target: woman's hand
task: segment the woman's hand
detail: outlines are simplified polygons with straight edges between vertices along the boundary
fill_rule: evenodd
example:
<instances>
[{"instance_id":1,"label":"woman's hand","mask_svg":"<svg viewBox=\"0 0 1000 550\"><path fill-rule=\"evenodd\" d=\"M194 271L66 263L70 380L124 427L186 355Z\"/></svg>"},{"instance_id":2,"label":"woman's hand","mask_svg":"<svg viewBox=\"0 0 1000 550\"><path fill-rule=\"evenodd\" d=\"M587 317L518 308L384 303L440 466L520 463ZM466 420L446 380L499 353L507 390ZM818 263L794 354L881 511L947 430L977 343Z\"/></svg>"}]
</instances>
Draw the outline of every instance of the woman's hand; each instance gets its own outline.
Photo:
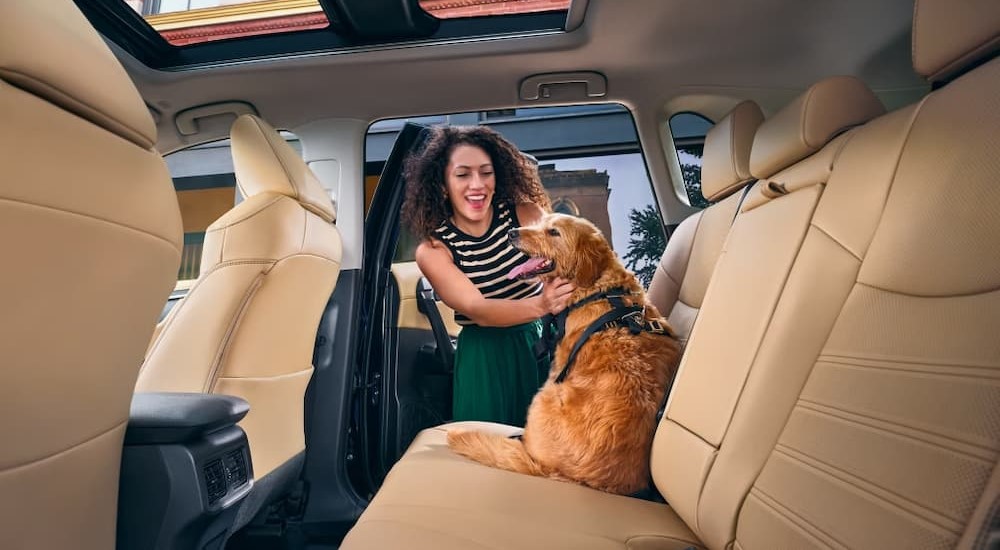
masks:
<instances>
[{"instance_id":1,"label":"woman's hand","mask_svg":"<svg viewBox=\"0 0 1000 550\"><path fill-rule=\"evenodd\" d=\"M559 313L567 307L568 300L575 287L572 283L565 279L558 277L544 284L541 295L542 307L549 313L554 315Z\"/></svg>"}]
</instances>

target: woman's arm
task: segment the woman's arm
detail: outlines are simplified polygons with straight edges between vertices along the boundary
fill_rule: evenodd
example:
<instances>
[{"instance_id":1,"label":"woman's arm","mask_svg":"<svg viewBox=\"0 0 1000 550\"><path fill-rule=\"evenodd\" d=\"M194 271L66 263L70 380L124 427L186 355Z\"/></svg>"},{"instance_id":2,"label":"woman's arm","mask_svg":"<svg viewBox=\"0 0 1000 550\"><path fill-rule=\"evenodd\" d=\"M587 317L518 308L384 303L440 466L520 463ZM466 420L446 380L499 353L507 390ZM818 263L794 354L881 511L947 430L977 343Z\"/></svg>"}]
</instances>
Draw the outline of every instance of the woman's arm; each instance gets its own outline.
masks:
<instances>
[{"instance_id":1,"label":"woman's arm","mask_svg":"<svg viewBox=\"0 0 1000 550\"><path fill-rule=\"evenodd\" d=\"M485 298L466 275L455 266L448 250L442 244L426 241L417 246L416 261L423 275L427 277L435 291L445 304L469 317L476 325L500 327L511 326L536 320L544 314L561 310L572 291L572 286L563 281L555 281L545 285L540 295L518 300Z\"/></svg>"}]
</instances>

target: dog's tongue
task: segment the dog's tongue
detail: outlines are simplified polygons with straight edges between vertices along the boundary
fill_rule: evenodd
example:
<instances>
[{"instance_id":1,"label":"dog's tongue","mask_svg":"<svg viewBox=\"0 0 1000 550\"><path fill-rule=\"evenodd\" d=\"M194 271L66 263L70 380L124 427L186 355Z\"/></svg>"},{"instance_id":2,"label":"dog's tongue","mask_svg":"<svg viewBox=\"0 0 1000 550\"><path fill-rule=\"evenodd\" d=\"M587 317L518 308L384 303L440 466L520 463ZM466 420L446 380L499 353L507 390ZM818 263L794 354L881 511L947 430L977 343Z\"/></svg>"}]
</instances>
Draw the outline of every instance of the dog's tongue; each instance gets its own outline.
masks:
<instances>
[{"instance_id":1,"label":"dog's tongue","mask_svg":"<svg viewBox=\"0 0 1000 550\"><path fill-rule=\"evenodd\" d=\"M516 267L509 272L507 276L508 279L514 279L526 273L528 273L540 267L545 261L543 258L539 258L531 257L524 263Z\"/></svg>"}]
</instances>

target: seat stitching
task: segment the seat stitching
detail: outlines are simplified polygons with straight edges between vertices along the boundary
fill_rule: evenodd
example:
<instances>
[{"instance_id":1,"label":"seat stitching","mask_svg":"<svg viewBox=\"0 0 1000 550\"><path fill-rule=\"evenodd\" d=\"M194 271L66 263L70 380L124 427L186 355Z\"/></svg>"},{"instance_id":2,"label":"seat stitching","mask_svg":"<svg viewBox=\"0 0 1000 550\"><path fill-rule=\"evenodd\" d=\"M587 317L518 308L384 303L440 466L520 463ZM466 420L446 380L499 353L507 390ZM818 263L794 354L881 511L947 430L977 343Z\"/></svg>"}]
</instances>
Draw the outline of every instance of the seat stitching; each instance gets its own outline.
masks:
<instances>
[{"instance_id":1,"label":"seat stitching","mask_svg":"<svg viewBox=\"0 0 1000 550\"><path fill-rule=\"evenodd\" d=\"M681 283L670 273L670 271L665 268L662 263L658 266L658 270L661 272L672 282L679 288Z\"/></svg>"},{"instance_id":2,"label":"seat stitching","mask_svg":"<svg viewBox=\"0 0 1000 550\"><path fill-rule=\"evenodd\" d=\"M270 376L247 377L237 376L219 376L217 380L232 380L255 381L274 381L289 378L295 378L305 373L314 371L314 367L310 364L309 368L303 369L295 372L278 374Z\"/></svg>"},{"instance_id":3,"label":"seat stitching","mask_svg":"<svg viewBox=\"0 0 1000 550\"><path fill-rule=\"evenodd\" d=\"M266 210L275 203L286 196L278 194L270 201L262 205L255 211L241 218L229 222L224 225L209 228L212 232L226 229L250 219L265 211Z\"/></svg>"},{"instance_id":4,"label":"seat stitching","mask_svg":"<svg viewBox=\"0 0 1000 550\"><path fill-rule=\"evenodd\" d=\"M454 511L465 513L468 509L452 506L447 506L430 504L412 503L403 504L389 503L379 503L380 508L417 508ZM624 542L620 539L607 535L585 531L577 531L577 533L590 537L597 538L614 542ZM690 541L676 537L670 537L661 533L642 533L640 534L630 535L629 538L633 538L637 536L645 536L649 537L654 536L689 542L701 543L696 540ZM424 524L412 524L407 522L394 519L373 518L363 520L369 522L376 521L400 523L413 526L424 527ZM499 518L505 518L514 519L511 515L498 511L494 510L489 513ZM452 534L444 531L433 530L444 534ZM548 522L540 525L549 526Z\"/></svg>"},{"instance_id":5,"label":"seat stitching","mask_svg":"<svg viewBox=\"0 0 1000 550\"><path fill-rule=\"evenodd\" d=\"M100 222L120 228L129 230L155 239L163 242L169 244L171 248L180 253L182 249L178 247L176 243L167 238L145 230L128 225L124 223L81 212L36 203L7 197L0 197L0 201L6 202L49 211L60 214L64 214Z\"/></svg>"},{"instance_id":6,"label":"seat stitching","mask_svg":"<svg viewBox=\"0 0 1000 550\"><path fill-rule=\"evenodd\" d=\"M806 126L808 109L811 101L816 92L816 88L814 87L809 89L805 98L800 114L801 123L800 128L800 141L808 148L813 150L814 146L806 140Z\"/></svg>"},{"instance_id":7,"label":"seat stitching","mask_svg":"<svg viewBox=\"0 0 1000 550\"><path fill-rule=\"evenodd\" d=\"M806 401L802 401L795 406L799 408L820 415L867 427L871 429L943 449L947 450L987 465L992 464L997 457L996 451L985 447L977 447L951 438L940 436L926 431L912 428L896 423L873 418L869 416L851 413L847 411L840 410ZM934 437L965 446L970 446L986 452L981 455L972 454L965 449L946 445L939 441L934 441ZM932 437L920 437L905 430L924 436Z\"/></svg>"},{"instance_id":8,"label":"seat stitching","mask_svg":"<svg viewBox=\"0 0 1000 550\"><path fill-rule=\"evenodd\" d=\"M769 508L774 512L815 540L825 544L830 548L839 547L846 549L849 547L845 544L813 523L782 504L776 499L755 485L749 493L747 497L756 497L761 504ZM828 541L820 540L816 533L820 534L828 539Z\"/></svg>"},{"instance_id":9,"label":"seat stitching","mask_svg":"<svg viewBox=\"0 0 1000 550\"><path fill-rule=\"evenodd\" d=\"M142 132L116 117L111 115L73 95L67 93L47 81L41 80L29 74L3 66L0 70L0 76L12 86L58 109L98 127L149 152L156 139L151 140ZM122 132L113 128L106 122L102 123L83 114L70 109L51 99L43 96L32 90L19 85L17 81L31 83L58 95L62 101L82 107L134 134L130 137L122 134Z\"/></svg>"},{"instance_id":10,"label":"seat stitching","mask_svg":"<svg viewBox=\"0 0 1000 550\"><path fill-rule=\"evenodd\" d=\"M850 249L844 244L820 226L815 223L815 219L810 222L810 227L814 228L830 239L833 243L837 245L846 252L859 261L863 261L863 259Z\"/></svg>"},{"instance_id":11,"label":"seat stitching","mask_svg":"<svg viewBox=\"0 0 1000 550\"><path fill-rule=\"evenodd\" d=\"M774 304L770 309L764 329L761 334L761 338L757 341L756 346L749 364L749 368L737 394L732 417L737 414L747 383L751 376L763 343L771 332L771 328L776 311L782 304L788 282L795 267L799 262L799 257L806 241L805 234L799 243L791 262L791 267L786 271ZM822 187L820 187L819 199L813 204L808 218L811 220L815 214L817 208L822 199ZM731 423L730 421L721 437L719 448L723 444L728 434Z\"/></svg>"},{"instance_id":12,"label":"seat stitching","mask_svg":"<svg viewBox=\"0 0 1000 550\"><path fill-rule=\"evenodd\" d=\"M852 355L831 353L822 353L818 359L827 359L831 362L837 362L833 360L856 360L878 362L890 364L908 365L910 366L915 365L933 367L948 367L982 369L987 369L991 372L996 372L997 363L986 363L982 364L966 363L961 363L925 360L922 361L908 358L904 359L897 359L873 355L857 354ZM893 367L881 367L884 368L895 368Z\"/></svg>"},{"instance_id":13,"label":"seat stitching","mask_svg":"<svg viewBox=\"0 0 1000 550\"><path fill-rule=\"evenodd\" d=\"M890 177L889 184L882 202L881 208L881 212L878 223L873 230L871 240L865 245L865 249L861 256L867 257L867 253L879 231L884 220L884 215L897 180L898 172L902 157L910 138L915 123L925 104L934 94L932 93L924 96L914 107L907 124L906 132L895 154L896 158Z\"/></svg>"},{"instance_id":14,"label":"seat stitching","mask_svg":"<svg viewBox=\"0 0 1000 550\"><path fill-rule=\"evenodd\" d=\"M0 469L0 475L5 475L15 470L53 459L70 452L78 448L104 436L126 425L128 421L127 419L118 423L106 430L100 432L95 435L87 437L83 440L61 449L41 457L32 459L28 461L16 464Z\"/></svg>"},{"instance_id":15,"label":"seat stitching","mask_svg":"<svg viewBox=\"0 0 1000 550\"><path fill-rule=\"evenodd\" d=\"M876 290L896 295L917 298L933 299L942 298L953 298L974 297L994 293L1000 291L1000 287L994 287L985 289L966 292L961 292L949 294L918 294L900 291L875 285L868 283L858 281L855 283L859 286L864 286Z\"/></svg>"},{"instance_id":16,"label":"seat stitching","mask_svg":"<svg viewBox=\"0 0 1000 550\"><path fill-rule=\"evenodd\" d=\"M963 528L962 522L878 484L869 479L853 474L834 465L785 444L778 443L775 448L774 452L808 469L822 474L847 487L863 492L867 495L884 503L905 514L955 535L960 535ZM891 499L879 494L875 490L881 491L917 509L912 510Z\"/></svg>"},{"instance_id":17,"label":"seat stitching","mask_svg":"<svg viewBox=\"0 0 1000 550\"><path fill-rule=\"evenodd\" d=\"M232 319L228 328L220 343L214 360L209 371L208 376L204 383L202 393L213 393L217 383L216 377L228 351L231 338L241 323L252 299L261 285L266 272L262 271L257 274L254 280L248 288L240 305Z\"/></svg>"},{"instance_id":18,"label":"seat stitching","mask_svg":"<svg viewBox=\"0 0 1000 550\"><path fill-rule=\"evenodd\" d=\"M290 172L281 158L281 156L271 142L270 136L270 132L265 131L259 119L255 117L250 117L255 126L264 140L273 156L280 166L293 193L292 197L298 201L302 200L300 191L295 181Z\"/></svg>"},{"instance_id":19,"label":"seat stitching","mask_svg":"<svg viewBox=\"0 0 1000 550\"><path fill-rule=\"evenodd\" d=\"M962 440L948 434L938 432L922 427L903 423L893 419L881 416L876 414L835 405L830 403L804 398L800 398L797 406L802 406L806 404L816 407L827 408L842 413L856 416L874 421L881 422L916 432L925 434L953 441L990 452L996 455L995 449L973 441Z\"/></svg>"},{"instance_id":20,"label":"seat stitching","mask_svg":"<svg viewBox=\"0 0 1000 550\"><path fill-rule=\"evenodd\" d=\"M302 229L302 237L300 245L300 252L305 249L306 238L308 233L309 222L308 211L303 208L301 213L303 218Z\"/></svg>"},{"instance_id":21,"label":"seat stitching","mask_svg":"<svg viewBox=\"0 0 1000 550\"><path fill-rule=\"evenodd\" d=\"M968 365L956 363L925 364L890 359L886 360L829 356L822 356L817 360L833 365L863 369L884 370L896 372L915 373L938 377L960 379L995 380L1000 379L1000 371L994 366L984 366ZM965 373L945 372L948 368L953 369L971 368L983 371L982 373ZM849 361L852 359L859 361L866 361L877 364L866 364ZM946 370L932 370L925 367L934 367ZM915 368L920 365L926 368Z\"/></svg>"}]
</instances>

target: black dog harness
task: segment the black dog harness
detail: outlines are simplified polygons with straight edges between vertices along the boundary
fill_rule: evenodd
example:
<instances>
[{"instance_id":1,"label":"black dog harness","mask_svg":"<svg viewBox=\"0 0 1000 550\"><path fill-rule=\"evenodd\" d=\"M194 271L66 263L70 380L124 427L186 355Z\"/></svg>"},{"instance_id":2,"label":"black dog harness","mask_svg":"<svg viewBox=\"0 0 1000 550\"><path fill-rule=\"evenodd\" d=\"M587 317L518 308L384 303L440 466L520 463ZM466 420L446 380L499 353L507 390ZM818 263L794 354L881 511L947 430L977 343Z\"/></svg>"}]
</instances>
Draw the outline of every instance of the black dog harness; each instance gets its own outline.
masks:
<instances>
[{"instance_id":1,"label":"black dog harness","mask_svg":"<svg viewBox=\"0 0 1000 550\"><path fill-rule=\"evenodd\" d=\"M592 335L603 330L615 328L628 328L631 334L636 335L643 331L673 337L666 324L659 319L646 320L644 316L645 309L644 305L627 305L625 298L634 294L621 286L592 294L573 304L556 315L543 316L543 335L539 343L539 351L553 357L555 349L565 335L565 326L569 313L587 304L600 300L607 300L613 308L588 325L570 352L565 365L555 379L555 383L563 383L575 361L577 354Z\"/></svg>"}]
</instances>

